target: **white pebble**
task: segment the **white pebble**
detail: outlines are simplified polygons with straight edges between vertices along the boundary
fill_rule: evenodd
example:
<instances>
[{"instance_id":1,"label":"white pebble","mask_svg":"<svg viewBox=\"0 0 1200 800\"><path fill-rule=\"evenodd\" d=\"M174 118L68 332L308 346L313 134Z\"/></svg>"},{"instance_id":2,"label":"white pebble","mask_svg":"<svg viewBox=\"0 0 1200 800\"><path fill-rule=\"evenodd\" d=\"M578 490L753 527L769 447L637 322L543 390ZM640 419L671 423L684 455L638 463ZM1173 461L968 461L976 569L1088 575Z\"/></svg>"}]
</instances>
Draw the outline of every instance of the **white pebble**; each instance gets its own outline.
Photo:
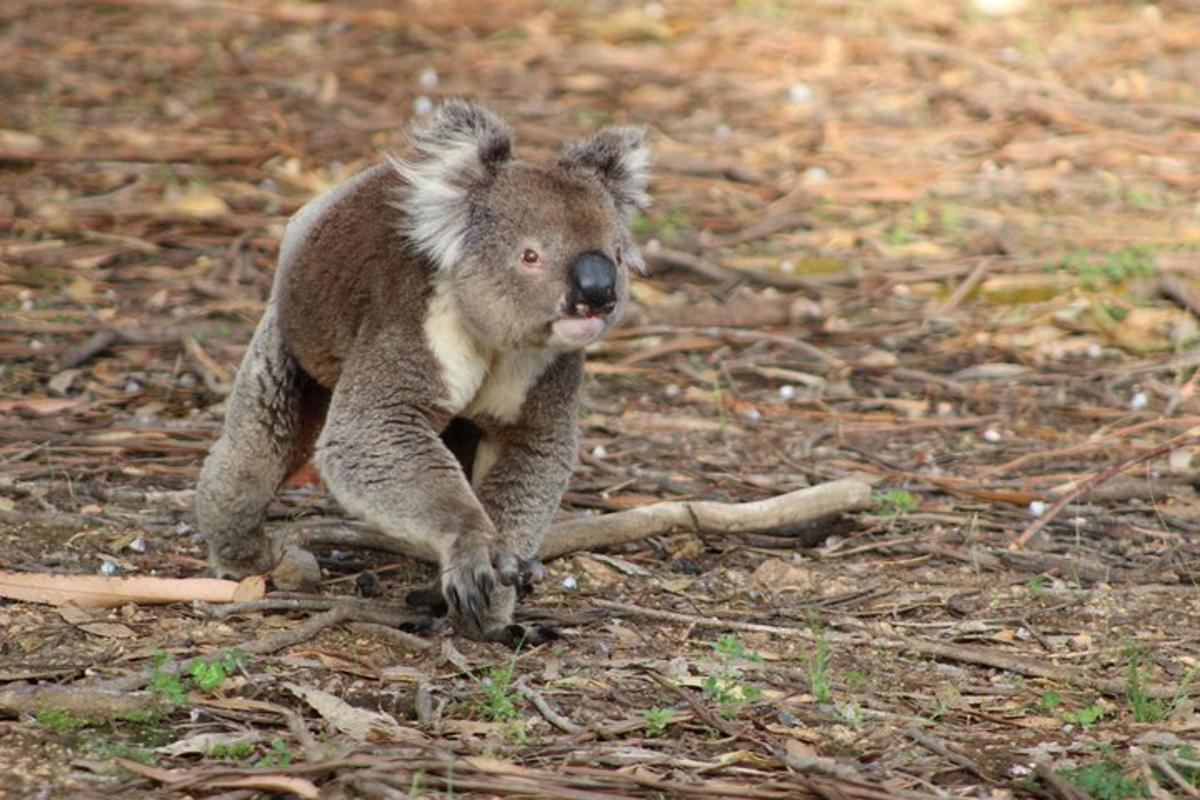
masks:
<instances>
[{"instance_id":1,"label":"white pebble","mask_svg":"<svg viewBox=\"0 0 1200 800\"><path fill-rule=\"evenodd\" d=\"M434 105L433 101L428 96L420 95L413 102L413 112L419 116L423 116L427 115L433 111Z\"/></svg>"},{"instance_id":2,"label":"white pebble","mask_svg":"<svg viewBox=\"0 0 1200 800\"><path fill-rule=\"evenodd\" d=\"M812 100L813 94L811 87L804 83L795 83L789 89L789 99L794 103L806 103Z\"/></svg>"},{"instance_id":3,"label":"white pebble","mask_svg":"<svg viewBox=\"0 0 1200 800\"><path fill-rule=\"evenodd\" d=\"M108 560L102 560L99 570L100 574L107 576L115 575L119 570L118 566L113 562Z\"/></svg>"},{"instance_id":4,"label":"white pebble","mask_svg":"<svg viewBox=\"0 0 1200 800\"><path fill-rule=\"evenodd\" d=\"M781 261L779 267L780 272L787 274L791 274L795 272L796 266L794 261L785 259L786 260Z\"/></svg>"},{"instance_id":5,"label":"white pebble","mask_svg":"<svg viewBox=\"0 0 1200 800\"><path fill-rule=\"evenodd\" d=\"M129 380L124 388L124 391L129 394L136 394L142 391L141 385L136 380Z\"/></svg>"},{"instance_id":6,"label":"white pebble","mask_svg":"<svg viewBox=\"0 0 1200 800\"><path fill-rule=\"evenodd\" d=\"M751 407L742 414L744 418L750 421L759 421L762 416L758 409Z\"/></svg>"},{"instance_id":7,"label":"white pebble","mask_svg":"<svg viewBox=\"0 0 1200 800\"><path fill-rule=\"evenodd\" d=\"M996 443L1002 441L1002 435L996 429L989 428L983 432L982 436L984 440L990 443Z\"/></svg>"},{"instance_id":8,"label":"white pebble","mask_svg":"<svg viewBox=\"0 0 1200 800\"><path fill-rule=\"evenodd\" d=\"M137 553L145 553L147 550L147 544L144 536L139 536L128 544L129 549Z\"/></svg>"},{"instance_id":9,"label":"white pebble","mask_svg":"<svg viewBox=\"0 0 1200 800\"><path fill-rule=\"evenodd\" d=\"M681 394L681 390L679 386L673 383L666 386L664 390L664 393L667 398L672 399L676 398Z\"/></svg>"},{"instance_id":10,"label":"white pebble","mask_svg":"<svg viewBox=\"0 0 1200 800\"><path fill-rule=\"evenodd\" d=\"M439 76L437 71L431 67L427 67L420 72L418 78L418 85L424 90L428 91L433 89L439 84Z\"/></svg>"},{"instance_id":11,"label":"white pebble","mask_svg":"<svg viewBox=\"0 0 1200 800\"><path fill-rule=\"evenodd\" d=\"M786 384L779 387L778 392L780 398L784 400L792 400L795 396L795 387L792 385L786 385Z\"/></svg>"},{"instance_id":12,"label":"white pebble","mask_svg":"<svg viewBox=\"0 0 1200 800\"><path fill-rule=\"evenodd\" d=\"M561 585L564 589L569 591L574 590L579 586L575 577L568 575L562 579Z\"/></svg>"},{"instance_id":13,"label":"white pebble","mask_svg":"<svg viewBox=\"0 0 1200 800\"><path fill-rule=\"evenodd\" d=\"M34 301L31 299L22 299L20 303L21 310L25 312L29 312L34 310Z\"/></svg>"},{"instance_id":14,"label":"white pebble","mask_svg":"<svg viewBox=\"0 0 1200 800\"><path fill-rule=\"evenodd\" d=\"M604 445L597 445L592 452L592 456L597 459L602 459L606 458L608 454L606 449Z\"/></svg>"},{"instance_id":15,"label":"white pebble","mask_svg":"<svg viewBox=\"0 0 1200 800\"><path fill-rule=\"evenodd\" d=\"M1028 511L1032 516L1039 517L1045 513L1047 506L1045 502L1039 500L1035 500L1030 503L1028 507Z\"/></svg>"},{"instance_id":16,"label":"white pebble","mask_svg":"<svg viewBox=\"0 0 1200 800\"><path fill-rule=\"evenodd\" d=\"M828 174L827 170L819 166L811 166L806 169L803 174L803 183L811 185L824 183L828 178Z\"/></svg>"},{"instance_id":17,"label":"white pebble","mask_svg":"<svg viewBox=\"0 0 1200 800\"><path fill-rule=\"evenodd\" d=\"M1098 359L1103 355L1103 350L1100 344L1096 343L1090 343L1086 350L1086 356L1091 359Z\"/></svg>"},{"instance_id":18,"label":"white pebble","mask_svg":"<svg viewBox=\"0 0 1200 800\"><path fill-rule=\"evenodd\" d=\"M1131 410L1136 411L1146 408L1148 404L1148 397L1146 393L1142 391L1137 391L1132 397L1130 403Z\"/></svg>"}]
</instances>

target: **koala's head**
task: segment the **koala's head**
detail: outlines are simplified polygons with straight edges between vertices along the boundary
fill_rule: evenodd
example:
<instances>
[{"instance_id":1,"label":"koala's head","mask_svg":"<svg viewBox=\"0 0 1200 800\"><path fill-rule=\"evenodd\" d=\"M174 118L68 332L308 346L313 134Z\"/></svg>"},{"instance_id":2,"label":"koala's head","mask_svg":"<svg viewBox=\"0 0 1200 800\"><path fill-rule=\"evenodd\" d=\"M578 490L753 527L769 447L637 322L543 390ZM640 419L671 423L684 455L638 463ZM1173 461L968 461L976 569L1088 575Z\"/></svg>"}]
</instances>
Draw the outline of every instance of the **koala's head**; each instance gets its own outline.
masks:
<instances>
[{"instance_id":1,"label":"koala's head","mask_svg":"<svg viewBox=\"0 0 1200 800\"><path fill-rule=\"evenodd\" d=\"M397 204L404 213L401 230L411 245L432 264L436 280L449 287L463 316L482 339L500 348L578 349L597 339L620 314L627 298L629 270L642 271L645 267L628 226L631 213L649 202L646 194L648 151L640 129L612 126L566 146L553 163L531 163L513 159L511 131L496 115L474 103L457 99L442 105L429 122L414 129L409 160L393 162L404 181Z\"/></svg>"}]
</instances>

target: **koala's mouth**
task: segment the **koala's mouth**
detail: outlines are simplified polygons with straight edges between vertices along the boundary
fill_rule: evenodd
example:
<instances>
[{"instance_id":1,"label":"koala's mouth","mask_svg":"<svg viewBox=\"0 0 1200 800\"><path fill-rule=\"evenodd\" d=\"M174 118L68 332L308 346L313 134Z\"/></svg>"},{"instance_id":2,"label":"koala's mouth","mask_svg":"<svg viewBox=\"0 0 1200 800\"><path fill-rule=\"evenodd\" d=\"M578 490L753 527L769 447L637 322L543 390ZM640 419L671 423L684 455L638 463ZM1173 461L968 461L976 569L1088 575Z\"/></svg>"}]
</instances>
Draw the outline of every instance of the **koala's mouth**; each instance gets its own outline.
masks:
<instances>
[{"instance_id":1,"label":"koala's mouth","mask_svg":"<svg viewBox=\"0 0 1200 800\"><path fill-rule=\"evenodd\" d=\"M607 326L606 318L593 314L585 316L570 316L561 318L552 323L550 341L552 346L569 349L578 349L583 347L599 338Z\"/></svg>"}]
</instances>

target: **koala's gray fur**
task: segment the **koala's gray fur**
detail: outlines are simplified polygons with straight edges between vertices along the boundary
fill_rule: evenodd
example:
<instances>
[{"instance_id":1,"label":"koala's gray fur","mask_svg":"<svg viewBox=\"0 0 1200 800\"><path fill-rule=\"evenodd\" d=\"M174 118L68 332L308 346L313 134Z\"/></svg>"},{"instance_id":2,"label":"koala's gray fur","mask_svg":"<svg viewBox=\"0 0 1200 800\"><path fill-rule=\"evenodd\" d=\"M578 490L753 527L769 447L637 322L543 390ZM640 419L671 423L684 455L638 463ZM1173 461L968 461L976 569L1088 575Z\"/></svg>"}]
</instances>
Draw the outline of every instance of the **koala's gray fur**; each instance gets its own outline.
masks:
<instances>
[{"instance_id":1,"label":"koala's gray fur","mask_svg":"<svg viewBox=\"0 0 1200 800\"><path fill-rule=\"evenodd\" d=\"M627 223L632 210L645 203L647 151L639 130L611 127L568 146L553 164L516 161L509 128L488 110L468 101L450 101L413 132L408 159L374 166L318 197L294 215L285 234L271 295L228 398L225 429L202 468L197 498L198 527L209 542L209 561L216 574L234 577L269 570L277 559L261 529L267 506L282 480L312 455L326 484L345 509L416 545L441 564L441 588L462 631L479 638L509 637L519 563L534 556L570 475L577 449L576 414L585 347L618 317L627 297L628 269L643 265ZM615 302L596 314L585 304L571 306L574 266L585 252L615 264Z\"/></svg>"}]
</instances>

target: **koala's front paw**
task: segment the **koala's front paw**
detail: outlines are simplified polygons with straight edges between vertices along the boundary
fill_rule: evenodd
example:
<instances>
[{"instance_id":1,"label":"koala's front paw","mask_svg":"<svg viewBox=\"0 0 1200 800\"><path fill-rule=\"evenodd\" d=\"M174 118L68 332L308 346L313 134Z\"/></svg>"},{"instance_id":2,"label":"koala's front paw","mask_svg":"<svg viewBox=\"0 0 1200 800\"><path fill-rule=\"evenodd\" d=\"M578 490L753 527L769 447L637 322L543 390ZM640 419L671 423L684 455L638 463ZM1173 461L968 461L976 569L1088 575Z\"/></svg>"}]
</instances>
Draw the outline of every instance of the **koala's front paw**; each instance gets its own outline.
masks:
<instances>
[{"instance_id":1,"label":"koala's front paw","mask_svg":"<svg viewBox=\"0 0 1200 800\"><path fill-rule=\"evenodd\" d=\"M489 614L497 584L491 549L486 543L456 544L445 566L441 578L443 596L451 612L478 631L485 629L485 621Z\"/></svg>"},{"instance_id":2,"label":"koala's front paw","mask_svg":"<svg viewBox=\"0 0 1200 800\"><path fill-rule=\"evenodd\" d=\"M273 551L270 540L264 534L243 536L209 536L208 561L210 570L216 578L240 579L250 575L267 573L273 568L278 560L277 554Z\"/></svg>"},{"instance_id":3,"label":"koala's front paw","mask_svg":"<svg viewBox=\"0 0 1200 800\"><path fill-rule=\"evenodd\" d=\"M495 628L489 632L487 639L505 644L514 649L536 646L563 638L561 632L554 627L537 623L512 623Z\"/></svg>"}]
</instances>

